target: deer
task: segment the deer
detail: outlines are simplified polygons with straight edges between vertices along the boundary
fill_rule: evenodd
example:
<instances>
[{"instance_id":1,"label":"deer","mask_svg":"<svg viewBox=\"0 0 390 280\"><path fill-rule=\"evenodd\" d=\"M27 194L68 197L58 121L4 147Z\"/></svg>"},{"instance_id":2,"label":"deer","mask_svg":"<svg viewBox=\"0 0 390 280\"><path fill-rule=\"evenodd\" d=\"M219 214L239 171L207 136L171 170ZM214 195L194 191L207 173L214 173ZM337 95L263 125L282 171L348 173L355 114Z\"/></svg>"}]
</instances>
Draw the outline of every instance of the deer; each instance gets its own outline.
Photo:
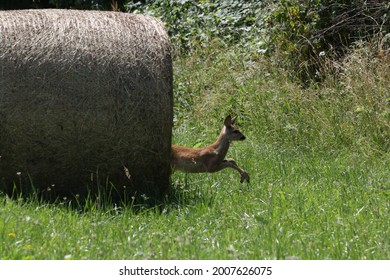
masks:
<instances>
[{"instance_id":1,"label":"deer","mask_svg":"<svg viewBox=\"0 0 390 280\"><path fill-rule=\"evenodd\" d=\"M208 146L200 148L192 148L175 145L171 145L171 165L172 171L178 170L187 173L213 173L228 168L232 168L238 171L240 175L240 181L242 184L245 180L249 184L249 174L236 164L238 163L231 159L225 159L225 157L232 141L241 141L247 139L234 125L237 117L232 118L230 115L225 118L223 127L216 141L212 144Z\"/></svg>"}]
</instances>

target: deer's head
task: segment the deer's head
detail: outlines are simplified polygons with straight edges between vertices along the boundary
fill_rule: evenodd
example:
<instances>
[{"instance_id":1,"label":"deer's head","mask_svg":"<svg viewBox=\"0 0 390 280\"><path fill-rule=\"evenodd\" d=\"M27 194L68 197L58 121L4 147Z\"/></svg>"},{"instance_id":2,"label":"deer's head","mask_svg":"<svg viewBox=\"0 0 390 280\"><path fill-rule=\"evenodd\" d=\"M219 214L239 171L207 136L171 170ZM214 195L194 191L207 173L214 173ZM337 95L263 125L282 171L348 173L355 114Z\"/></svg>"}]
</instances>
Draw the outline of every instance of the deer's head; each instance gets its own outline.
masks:
<instances>
[{"instance_id":1,"label":"deer's head","mask_svg":"<svg viewBox=\"0 0 390 280\"><path fill-rule=\"evenodd\" d=\"M233 119L230 115L226 117L224 122L225 130L226 137L230 140L228 141L241 141L246 139L246 138L239 130L239 129L234 126L235 120L236 122L237 117L233 117Z\"/></svg>"}]
</instances>

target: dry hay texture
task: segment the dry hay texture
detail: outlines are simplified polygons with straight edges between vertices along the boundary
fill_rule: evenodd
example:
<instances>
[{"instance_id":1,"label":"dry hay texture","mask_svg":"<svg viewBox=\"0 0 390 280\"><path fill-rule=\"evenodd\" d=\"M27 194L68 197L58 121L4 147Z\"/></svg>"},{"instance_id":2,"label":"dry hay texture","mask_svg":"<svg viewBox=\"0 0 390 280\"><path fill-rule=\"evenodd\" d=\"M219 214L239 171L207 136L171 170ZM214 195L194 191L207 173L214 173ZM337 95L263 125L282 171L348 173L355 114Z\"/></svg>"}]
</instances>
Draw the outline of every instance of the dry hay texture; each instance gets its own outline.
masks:
<instances>
[{"instance_id":1,"label":"dry hay texture","mask_svg":"<svg viewBox=\"0 0 390 280\"><path fill-rule=\"evenodd\" d=\"M16 188L26 190L34 188L49 196L97 194L103 190L113 195L144 194L157 197L169 189L170 166L169 161L172 130L173 107L172 94L172 64L169 39L162 23L156 19L148 16L109 12L57 10L0 11L0 189L9 192ZM127 175L124 166L129 170Z\"/></svg>"}]
</instances>

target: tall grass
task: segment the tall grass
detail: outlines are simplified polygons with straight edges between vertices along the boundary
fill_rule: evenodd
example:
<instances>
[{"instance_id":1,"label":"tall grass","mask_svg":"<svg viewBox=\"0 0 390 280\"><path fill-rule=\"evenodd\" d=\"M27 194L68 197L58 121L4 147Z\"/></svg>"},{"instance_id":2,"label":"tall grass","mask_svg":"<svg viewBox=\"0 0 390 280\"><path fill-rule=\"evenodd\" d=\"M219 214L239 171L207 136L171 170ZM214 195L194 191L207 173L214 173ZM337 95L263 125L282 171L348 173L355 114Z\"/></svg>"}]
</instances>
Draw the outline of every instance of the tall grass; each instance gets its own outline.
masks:
<instances>
[{"instance_id":1,"label":"tall grass","mask_svg":"<svg viewBox=\"0 0 390 280\"><path fill-rule=\"evenodd\" d=\"M369 151L359 151L368 155L375 151L382 155L389 152L390 126L389 94L390 69L389 54L382 52L378 54L378 48L371 45L362 45L353 50L341 63L327 59L322 70L327 78L323 84L302 89L299 83L290 82L287 73L274 66L273 60L251 54L243 54L235 50L207 53L204 59L186 58L180 63L176 64L176 72L181 73L176 77L177 93L177 107L181 108L182 118L195 118L208 127L214 127L223 115L232 112L242 117L248 130L262 130L256 136L269 143L298 147L306 150L326 151L343 148L354 150L368 149Z\"/></svg>"},{"instance_id":2,"label":"tall grass","mask_svg":"<svg viewBox=\"0 0 390 280\"><path fill-rule=\"evenodd\" d=\"M175 60L175 114L174 143L190 146L205 145L214 141L227 114L239 115L238 125L248 139L232 145L229 155L251 175L251 185L240 184L238 173L228 170L213 174L192 174L174 173L172 177L172 192L166 201L154 207L115 205L100 206L92 201L75 208L66 201L55 204L47 204L34 200L0 198L0 259L333 259L390 259L390 237L389 101L389 53L373 52L370 45L356 47L337 67L337 75L334 75L335 61L327 60L327 78L323 84L303 89L298 83L288 79L288 75L277 67L272 59L234 49L200 49L193 55Z\"/></svg>"}]
</instances>

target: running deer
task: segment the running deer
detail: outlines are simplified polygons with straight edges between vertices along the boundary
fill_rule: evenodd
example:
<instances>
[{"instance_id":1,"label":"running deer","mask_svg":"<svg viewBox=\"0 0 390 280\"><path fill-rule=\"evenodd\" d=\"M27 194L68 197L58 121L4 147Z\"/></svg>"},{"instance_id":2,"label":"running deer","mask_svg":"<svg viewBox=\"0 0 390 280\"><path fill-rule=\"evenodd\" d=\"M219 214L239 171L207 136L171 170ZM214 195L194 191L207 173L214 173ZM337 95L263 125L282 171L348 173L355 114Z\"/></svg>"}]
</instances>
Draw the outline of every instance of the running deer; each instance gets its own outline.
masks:
<instances>
[{"instance_id":1,"label":"running deer","mask_svg":"<svg viewBox=\"0 0 390 280\"><path fill-rule=\"evenodd\" d=\"M237 117L231 118L230 115L224 120L224 126L215 143L209 146L201 148L191 148L174 145L172 145L171 160L171 165L173 170L180 170L187 173L216 172L229 167L238 171L241 177L240 182L244 182L246 180L249 184L249 174L239 167L233 159L225 159L227 152L232 141L240 141L245 139L245 137L234 125L235 121Z\"/></svg>"}]
</instances>

